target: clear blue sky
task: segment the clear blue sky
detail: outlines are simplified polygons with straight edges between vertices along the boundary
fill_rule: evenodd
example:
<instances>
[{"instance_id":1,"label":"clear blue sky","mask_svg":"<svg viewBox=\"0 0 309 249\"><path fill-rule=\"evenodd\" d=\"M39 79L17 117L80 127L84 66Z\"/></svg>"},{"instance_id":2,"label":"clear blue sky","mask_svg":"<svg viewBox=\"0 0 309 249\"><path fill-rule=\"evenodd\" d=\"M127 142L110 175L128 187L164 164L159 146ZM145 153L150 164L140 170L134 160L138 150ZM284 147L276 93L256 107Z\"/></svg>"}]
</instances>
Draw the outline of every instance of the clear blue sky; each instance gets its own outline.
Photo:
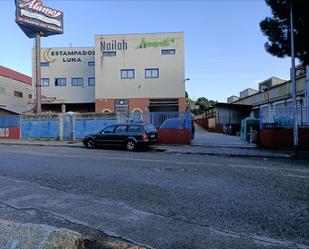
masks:
<instances>
[{"instance_id":1,"label":"clear blue sky","mask_svg":"<svg viewBox=\"0 0 309 249\"><path fill-rule=\"evenodd\" d=\"M271 13L264 0L188 1L109 1L99 0L95 1L87 0L44 0L44 4L50 7L63 10L65 34L42 39L42 47L64 47L72 44L73 47L94 46L94 34L103 34L155 32L185 31L185 50L186 78L191 78L186 83L186 88L191 98L205 97L211 99L225 102L227 97L234 95L238 95L240 91L249 88L257 88L257 82L264 80L272 76L289 79L290 58L281 59L270 55L264 50L264 44L267 39L262 34L259 27L259 22ZM14 0L0 0L1 13L0 18L1 37L0 42L0 64L31 76L31 50L34 41L26 37L14 21L15 9Z\"/></svg>"}]
</instances>

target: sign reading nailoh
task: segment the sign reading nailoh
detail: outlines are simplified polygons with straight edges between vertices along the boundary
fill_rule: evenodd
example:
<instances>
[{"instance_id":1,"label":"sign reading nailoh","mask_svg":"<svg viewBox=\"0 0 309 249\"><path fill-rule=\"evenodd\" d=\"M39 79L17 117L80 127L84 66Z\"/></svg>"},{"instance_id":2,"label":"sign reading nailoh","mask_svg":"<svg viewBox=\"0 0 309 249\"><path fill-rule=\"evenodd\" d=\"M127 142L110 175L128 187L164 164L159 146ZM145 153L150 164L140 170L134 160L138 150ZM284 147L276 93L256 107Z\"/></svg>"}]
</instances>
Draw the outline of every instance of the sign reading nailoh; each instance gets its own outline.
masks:
<instances>
[{"instance_id":1,"label":"sign reading nailoh","mask_svg":"<svg viewBox=\"0 0 309 249\"><path fill-rule=\"evenodd\" d=\"M38 0L30 0L26 1L22 0L15 0L16 8L16 22L24 32L29 38L34 38L37 32L41 34L41 35L46 36L54 35L63 33L63 12L43 5L42 1Z\"/></svg>"}]
</instances>

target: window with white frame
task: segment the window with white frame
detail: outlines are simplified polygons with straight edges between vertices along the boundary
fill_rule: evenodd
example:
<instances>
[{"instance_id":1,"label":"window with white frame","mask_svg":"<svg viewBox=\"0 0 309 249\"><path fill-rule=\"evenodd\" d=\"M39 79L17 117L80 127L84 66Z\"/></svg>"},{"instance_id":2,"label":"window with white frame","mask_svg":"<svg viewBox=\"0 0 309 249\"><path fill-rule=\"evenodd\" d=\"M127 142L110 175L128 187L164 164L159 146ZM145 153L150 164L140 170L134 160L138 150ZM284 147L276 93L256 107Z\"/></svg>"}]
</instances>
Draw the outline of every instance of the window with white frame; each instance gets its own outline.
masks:
<instances>
[{"instance_id":1,"label":"window with white frame","mask_svg":"<svg viewBox=\"0 0 309 249\"><path fill-rule=\"evenodd\" d=\"M72 78L72 83L71 81L72 86L83 86L83 78Z\"/></svg>"},{"instance_id":2,"label":"window with white frame","mask_svg":"<svg viewBox=\"0 0 309 249\"><path fill-rule=\"evenodd\" d=\"M0 95L5 95L6 91L7 90L3 87L0 87Z\"/></svg>"},{"instance_id":3,"label":"window with white frame","mask_svg":"<svg viewBox=\"0 0 309 249\"><path fill-rule=\"evenodd\" d=\"M157 68L148 68L150 69L145 69L145 78L159 78L159 69Z\"/></svg>"},{"instance_id":4,"label":"window with white frame","mask_svg":"<svg viewBox=\"0 0 309 249\"><path fill-rule=\"evenodd\" d=\"M66 86L66 78L55 78L55 86Z\"/></svg>"},{"instance_id":5,"label":"window with white frame","mask_svg":"<svg viewBox=\"0 0 309 249\"><path fill-rule=\"evenodd\" d=\"M19 98L23 98L23 92L18 91L14 90L14 96Z\"/></svg>"},{"instance_id":6,"label":"window with white frame","mask_svg":"<svg viewBox=\"0 0 309 249\"><path fill-rule=\"evenodd\" d=\"M161 54L164 55L175 55L176 54L176 50L174 49L163 49L162 51L161 49Z\"/></svg>"},{"instance_id":7,"label":"window with white frame","mask_svg":"<svg viewBox=\"0 0 309 249\"><path fill-rule=\"evenodd\" d=\"M94 77L90 77L89 79L88 77L88 86L95 86L95 78Z\"/></svg>"},{"instance_id":8,"label":"window with white frame","mask_svg":"<svg viewBox=\"0 0 309 249\"><path fill-rule=\"evenodd\" d=\"M121 79L131 79L135 78L135 74L134 69L121 69Z\"/></svg>"},{"instance_id":9,"label":"window with white frame","mask_svg":"<svg viewBox=\"0 0 309 249\"><path fill-rule=\"evenodd\" d=\"M41 86L46 87L50 85L50 82L49 78L41 78Z\"/></svg>"},{"instance_id":10,"label":"window with white frame","mask_svg":"<svg viewBox=\"0 0 309 249\"><path fill-rule=\"evenodd\" d=\"M41 67L49 67L49 62L42 62L40 63Z\"/></svg>"}]
</instances>

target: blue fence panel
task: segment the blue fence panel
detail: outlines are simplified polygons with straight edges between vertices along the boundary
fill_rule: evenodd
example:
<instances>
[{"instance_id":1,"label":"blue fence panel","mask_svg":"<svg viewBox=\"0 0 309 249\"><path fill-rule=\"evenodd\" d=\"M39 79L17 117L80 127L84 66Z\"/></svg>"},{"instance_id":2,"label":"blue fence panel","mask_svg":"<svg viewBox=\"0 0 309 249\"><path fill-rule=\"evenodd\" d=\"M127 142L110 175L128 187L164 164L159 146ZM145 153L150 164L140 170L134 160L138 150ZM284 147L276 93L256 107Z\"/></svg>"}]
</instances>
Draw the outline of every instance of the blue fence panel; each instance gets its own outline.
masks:
<instances>
[{"instance_id":1,"label":"blue fence panel","mask_svg":"<svg viewBox=\"0 0 309 249\"><path fill-rule=\"evenodd\" d=\"M59 137L59 121L58 119L48 120L33 120L29 119L31 120L23 120L21 124L21 134L22 138L47 138L58 139Z\"/></svg>"},{"instance_id":2,"label":"blue fence panel","mask_svg":"<svg viewBox=\"0 0 309 249\"><path fill-rule=\"evenodd\" d=\"M294 124L293 113L293 109L291 108L264 108L266 109L261 109L260 114L260 128L271 128L275 127L282 128L293 128ZM309 127L309 108L298 108L296 113L297 123L299 127Z\"/></svg>"},{"instance_id":3,"label":"blue fence panel","mask_svg":"<svg viewBox=\"0 0 309 249\"><path fill-rule=\"evenodd\" d=\"M153 125L157 128L191 128L191 113L189 112L152 112L150 113L142 113L140 118L140 122L147 123L149 123ZM130 122L137 122L138 117L134 113L130 119Z\"/></svg>"},{"instance_id":4,"label":"blue fence panel","mask_svg":"<svg viewBox=\"0 0 309 249\"><path fill-rule=\"evenodd\" d=\"M19 127L20 125L20 116L0 116L0 128L10 128Z\"/></svg>"},{"instance_id":5,"label":"blue fence panel","mask_svg":"<svg viewBox=\"0 0 309 249\"><path fill-rule=\"evenodd\" d=\"M64 118L63 130L64 132L63 137L64 135L64 140L73 140L73 119L74 119L73 115L65 115Z\"/></svg>"},{"instance_id":6,"label":"blue fence panel","mask_svg":"<svg viewBox=\"0 0 309 249\"><path fill-rule=\"evenodd\" d=\"M115 124L118 121L115 119L81 119L79 120L75 120L75 139L82 139L87 135L99 132L100 131L107 126Z\"/></svg>"}]
</instances>

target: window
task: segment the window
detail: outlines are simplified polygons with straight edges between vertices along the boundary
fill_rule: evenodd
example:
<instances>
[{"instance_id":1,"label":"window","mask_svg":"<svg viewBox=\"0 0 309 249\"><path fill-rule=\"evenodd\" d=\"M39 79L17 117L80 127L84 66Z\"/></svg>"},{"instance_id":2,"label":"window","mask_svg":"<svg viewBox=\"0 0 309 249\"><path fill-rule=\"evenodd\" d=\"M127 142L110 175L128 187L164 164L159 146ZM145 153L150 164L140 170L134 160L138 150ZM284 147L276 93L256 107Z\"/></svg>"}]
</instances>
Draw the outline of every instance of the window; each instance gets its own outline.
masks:
<instances>
[{"instance_id":1,"label":"window","mask_svg":"<svg viewBox=\"0 0 309 249\"><path fill-rule=\"evenodd\" d=\"M95 78L91 77L92 78L88 78L88 86L95 86Z\"/></svg>"},{"instance_id":2,"label":"window","mask_svg":"<svg viewBox=\"0 0 309 249\"><path fill-rule=\"evenodd\" d=\"M145 69L145 78L159 78L159 69L157 68L154 68L150 69Z\"/></svg>"},{"instance_id":3,"label":"window","mask_svg":"<svg viewBox=\"0 0 309 249\"><path fill-rule=\"evenodd\" d=\"M55 81L55 86L66 86L66 78L56 78Z\"/></svg>"},{"instance_id":4,"label":"window","mask_svg":"<svg viewBox=\"0 0 309 249\"><path fill-rule=\"evenodd\" d=\"M164 55L173 55L177 52L176 51L175 49L163 49L165 50L161 50L161 54Z\"/></svg>"},{"instance_id":5,"label":"window","mask_svg":"<svg viewBox=\"0 0 309 249\"><path fill-rule=\"evenodd\" d=\"M83 78L72 78L72 83L71 81L72 86L83 86Z\"/></svg>"},{"instance_id":6,"label":"window","mask_svg":"<svg viewBox=\"0 0 309 249\"><path fill-rule=\"evenodd\" d=\"M114 126L110 126L108 127L107 127L104 129L102 133L106 134L109 133L113 133L114 129Z\"/></svg>"},{"instance_id":7,"label":"window","mask_svg":"<svg viewBox=\"0 0 309 249\"><path fill-rule=\"evenodd\" d=\"M3 87L0 87L0 95L5 95L6 91L7 90Z\"/></svg>"},{"instance_id":8,"label":"window","mask_svg":"<svg viewBox=\"0 0 309 249\"><path fill-rule=\"evenodd\" d=\"M141 131L141 127L137 125L131 125L129 126L128 127L128 132L140 132Z\"/></svg>"},{"instance_id":9,"label":"window","mask_svg":"<svg viewBox=\"0 0 309 249\"><path fill-rule=\"evenodd\" d=\"M23 98L23 93L18 91L14 91L14 96L16 97Z\"/></svg>"},{"instance_id":10,"label":"window","mask_svg":"<svg viewBox=\"0 0 309 249\"><path fill-rule=\"evenodd\" d=\"M111 56L109 57L113 56L116 56L116 51L103 51L102 54L104 56Z\"/></svg>"},{"instance_id":11,"label":"window","mask_svg":"<svg viewBox=\"0 0 309 249\"><path fill-rule=\"evenodd\" d=\"M29 99L32 99L32 94L30 94L28 95Z\"/></svg>"},{"instance_id":12,"label":"window","mask_svg":"<svg viewBox=\"0 0 309 249\"><path fill-rule=\"evenodd\" d=\"M41 86L49 86L50 85L49 78L41 78Z\"/></svg>"},{"instance_id":13,"label":"window","mask_svg":"<svg viewBox=\"0 0 309 249\"><path fill-rule=\"evenodd\" d=\"M41 67L49 67L49 62L42 62L40 63Z\"/></svg>"},{"instance_id":14,"label":"window","mask_svg":"<svg viewBox=\"0 0 309 249\"><path fill-rule=\"evenodd\" d=\"M125 125L121 125L123 126L117 126L115 130L115 133L122 133L126 132L127 126Z\"/></svg>"},{"instance_id":15,"label":"window","mask_svg":"<svg viewBox=\"0 0 309 249\"><path fill-rule=\"evenodd\" d=\"M121 69L121 79L133 79L135 76L134 69Z\"/></svg>"},{"instance_id":16,"label":"window","mask_svg":"<svg viewBox=\"0 0 309 249\"><path fill-rule=\"evenodd\" d=\"M88 66L95 66L95 62L93 61L89 61L88 64Z\"/></svg>"}]
</instances>

